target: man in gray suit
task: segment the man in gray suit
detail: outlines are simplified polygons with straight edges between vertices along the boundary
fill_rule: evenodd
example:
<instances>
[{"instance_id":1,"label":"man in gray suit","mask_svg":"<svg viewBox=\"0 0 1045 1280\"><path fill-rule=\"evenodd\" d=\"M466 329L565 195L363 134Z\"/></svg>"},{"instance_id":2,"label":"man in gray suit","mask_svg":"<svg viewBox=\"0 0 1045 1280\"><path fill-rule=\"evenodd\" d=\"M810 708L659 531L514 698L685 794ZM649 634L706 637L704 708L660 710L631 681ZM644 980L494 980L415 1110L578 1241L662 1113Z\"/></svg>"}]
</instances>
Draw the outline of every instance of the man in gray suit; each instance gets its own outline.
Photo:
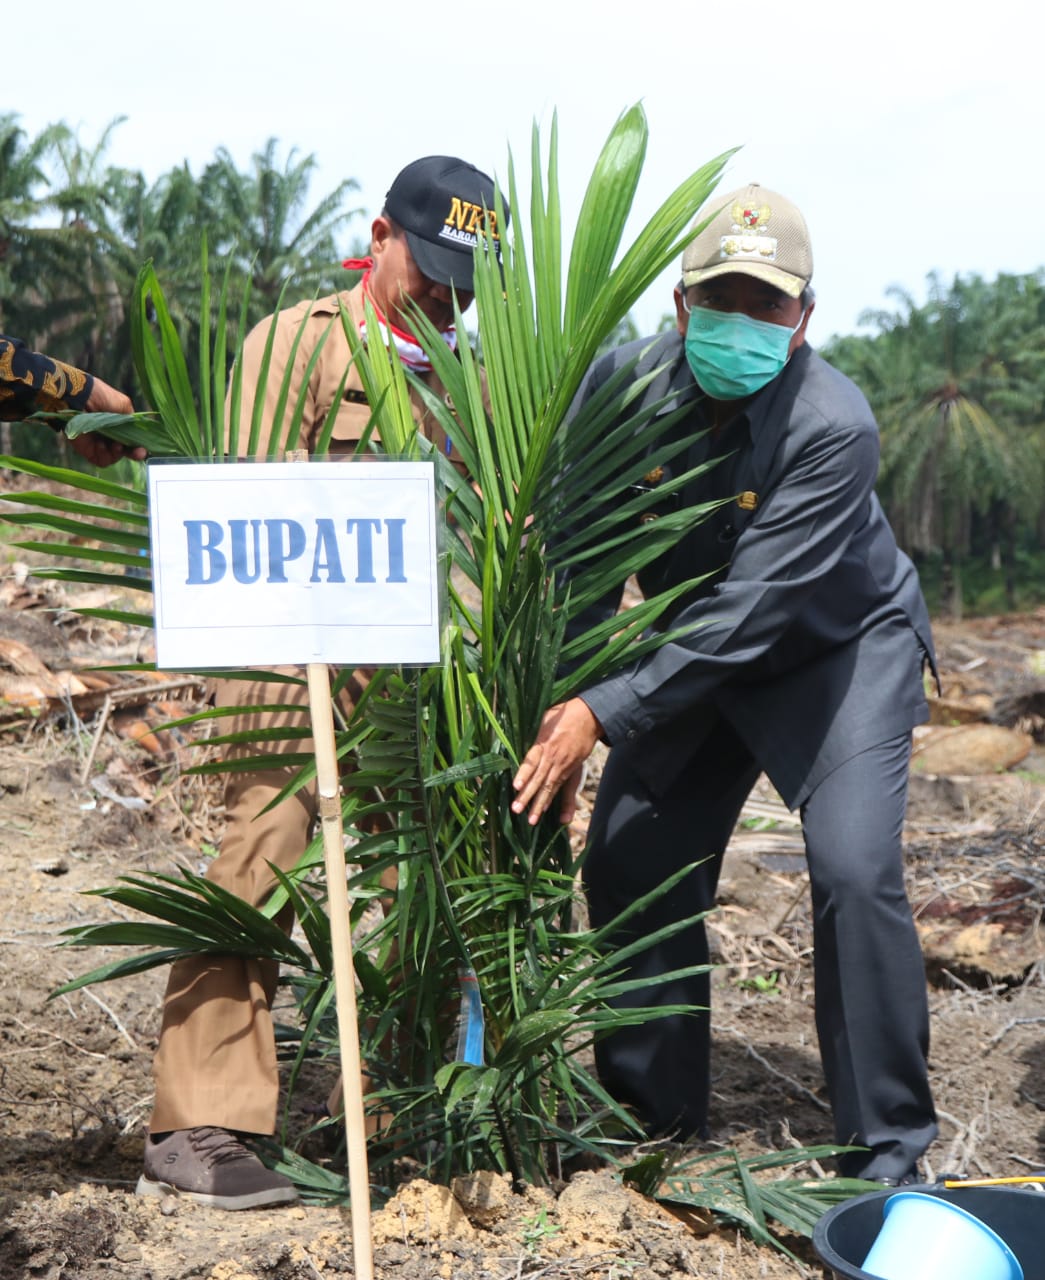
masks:
<instances>
[{"instance_id":1,"label":"man in gray suit","mask_svg":"<svg viewBox=\"0 0 1045 1280\"><path fill-rule=\"evenodd\" d=\"M762 770L802 819L813 903L817 1030L838 1142L867 1148L840 1158L841 1172L894 1185L917 1180L917 1161L938 1131L927 1078L928 1014L922 957L903 883L901 847L912 727L928 718L921 671L933 658L929 621L914 567L898 548L874 493L879 451L877 426L861 392L805 344L813 304L811 247L805 220L789 200L756 184L714 201L716 214L686 250L676 296L677 332L621 348L594 365L581 395L590 397L615 370L636 359L635 379L656 371L643 397L690 408L685 428L708 428L685 462L722 458L686 488L683 501L722 504L639 577L647 594L708 574L669 618L675 638L624 670L546 713L537 739L517 773L515 810L536 823L561 789L560 818L572 819L581 766L599 738L611 745L590 828L584 876L594 924L604 924L683 865L699 863L672 892L628 922L622 943L712 908L722 855L744 801ZM651 1135L699 1136L707 1134L710 1044L707 1012L661 1018L615 1032L596 1047L603 1084L634 1111ZM662 981L661 975L708 960L704 927L698 922L644 952L630 964L630 976L649 979L632 1003L709 1006L708 975ZM607 617L619 606L619 592L600 611Z\"/></svg>"}]
</instances>

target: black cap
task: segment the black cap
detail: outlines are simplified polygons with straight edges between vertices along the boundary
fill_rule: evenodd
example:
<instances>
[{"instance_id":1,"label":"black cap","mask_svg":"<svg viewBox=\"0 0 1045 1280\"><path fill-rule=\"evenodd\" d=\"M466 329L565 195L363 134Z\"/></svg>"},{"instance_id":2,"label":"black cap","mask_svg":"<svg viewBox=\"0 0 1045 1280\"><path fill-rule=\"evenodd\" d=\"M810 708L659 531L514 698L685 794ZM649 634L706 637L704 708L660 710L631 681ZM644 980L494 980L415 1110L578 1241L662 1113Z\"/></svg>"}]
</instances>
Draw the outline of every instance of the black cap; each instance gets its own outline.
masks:
<instances>
[{"instance_id":1,"label":"black cap","mask_svg":"<svg viewBox=\"0 0 1045 1280\"><path fill-rule=\"evenodd\" d=\"M496 223L493 179L466 162L450 156L429 156L412 162L398 174L386 196L384 211L404 230L413 259L422 273L438 283L451 284L465 292L473 292L473 252L477 247L490 248L500 257L500 229ZM504 205L505 222L509 215Z\"/></svg>"}]
</instances>

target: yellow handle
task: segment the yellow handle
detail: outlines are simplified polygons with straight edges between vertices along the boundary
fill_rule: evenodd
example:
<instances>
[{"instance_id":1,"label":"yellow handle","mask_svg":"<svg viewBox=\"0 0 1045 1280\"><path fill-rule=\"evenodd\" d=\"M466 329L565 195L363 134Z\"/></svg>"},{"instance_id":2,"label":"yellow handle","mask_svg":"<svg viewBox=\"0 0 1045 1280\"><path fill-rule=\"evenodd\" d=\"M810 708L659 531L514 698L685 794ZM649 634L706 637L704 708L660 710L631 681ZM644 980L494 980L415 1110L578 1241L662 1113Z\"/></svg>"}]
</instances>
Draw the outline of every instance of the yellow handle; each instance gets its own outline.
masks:
<instances>
[{"instance_id":1,"label":"yellow handle","mask_svg":"<svg viewBox=\"0 0 1045 1280\"><path fill-rule=\"evenodd\" d=\"M1036 1175L968 1180L946 1180L942 1183L945 1188L978 1187L1034 1183L1045 1183L1045 1172Z\"/></svg>"}]
</instances>

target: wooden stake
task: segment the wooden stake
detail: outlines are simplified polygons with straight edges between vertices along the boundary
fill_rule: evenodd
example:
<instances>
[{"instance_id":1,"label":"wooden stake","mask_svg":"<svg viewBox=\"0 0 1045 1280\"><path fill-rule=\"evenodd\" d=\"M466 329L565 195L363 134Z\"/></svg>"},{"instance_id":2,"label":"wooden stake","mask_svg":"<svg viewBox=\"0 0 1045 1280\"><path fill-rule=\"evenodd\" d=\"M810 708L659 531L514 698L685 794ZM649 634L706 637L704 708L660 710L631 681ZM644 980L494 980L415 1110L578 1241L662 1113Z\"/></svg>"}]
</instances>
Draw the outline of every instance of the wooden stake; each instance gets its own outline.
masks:
<instances>
[{"instance_id":1,"label":"wooden stake","mask_svg":"<svg viewBox=\"0 0 1045 1280\"><path fill-rule=\"evenodd\" d=\"M91 770L100 742L113 707L113 702L110 694L106 693L98 719L97 725L90 749L81 771L80 782L84 786L89 780Z\"/></svg>"},{"instance_id":2,"label":"wooden stake","mask_svg":"<svg viewBox=\"0 0 1045 1280\"><path fill-rule=\"evenodd\" d=\"M356 1280L373 1280L373 1269L369 1181L349 904L338 770L328 668L324 663L310 663L307 667L309 697L317 770L318 796L328 894L337 1018L339 1035L349 1173L350 1207Z\"/></svg>"},{"instance_id":3,"label":"wooden stake","mask_svg":"<svg viewBox=\"0 0 1045 1280\"><path fill-rule=\"evenodd\" d=\"M329 672L326 663L308 663L307 673L311 720L317 771L318 805L323 843L327 885L348 1163L351 1226L356 1280L374 1280L370 1210L370 1193L351 931L338 767ZM287 450L286 461L307 461L307 450Z\"/></svg>"}]
</instances>

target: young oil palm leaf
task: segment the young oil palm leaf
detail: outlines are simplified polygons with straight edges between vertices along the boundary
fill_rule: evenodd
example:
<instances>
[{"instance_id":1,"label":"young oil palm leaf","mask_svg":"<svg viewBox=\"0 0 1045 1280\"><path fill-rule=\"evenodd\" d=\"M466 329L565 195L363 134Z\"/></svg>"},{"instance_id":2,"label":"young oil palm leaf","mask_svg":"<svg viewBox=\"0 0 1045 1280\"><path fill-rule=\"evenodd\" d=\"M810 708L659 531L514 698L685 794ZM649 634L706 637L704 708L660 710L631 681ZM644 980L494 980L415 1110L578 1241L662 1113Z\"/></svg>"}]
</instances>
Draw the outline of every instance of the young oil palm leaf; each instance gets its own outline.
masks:
<instances>
[{"instance_id":1,"label":"young oil palm leaf","mask_svg":"<svg viewBox=\"0 0 1045 1280\"><path fill-rule=\"evenodd\" d=\"M0 467L43 479L50 487L40 491L9 491L1 496L13 506L4 511L2 519L20 528L44 530L58 538L30 539L14 543L18 548L42 553L70 563L35 571L36 576L108 585L151 594L150 580L127 575L129 569L148 571L149 540L145 496L135 488L96 476L8 456L0 457ZM83 613L141 626L152 626L152 610L99 609L83 609ZM86 562L96 566L90 570L80 567ZM57 485L64 491L52 492Z\"/></svg>"}]
</instances>

